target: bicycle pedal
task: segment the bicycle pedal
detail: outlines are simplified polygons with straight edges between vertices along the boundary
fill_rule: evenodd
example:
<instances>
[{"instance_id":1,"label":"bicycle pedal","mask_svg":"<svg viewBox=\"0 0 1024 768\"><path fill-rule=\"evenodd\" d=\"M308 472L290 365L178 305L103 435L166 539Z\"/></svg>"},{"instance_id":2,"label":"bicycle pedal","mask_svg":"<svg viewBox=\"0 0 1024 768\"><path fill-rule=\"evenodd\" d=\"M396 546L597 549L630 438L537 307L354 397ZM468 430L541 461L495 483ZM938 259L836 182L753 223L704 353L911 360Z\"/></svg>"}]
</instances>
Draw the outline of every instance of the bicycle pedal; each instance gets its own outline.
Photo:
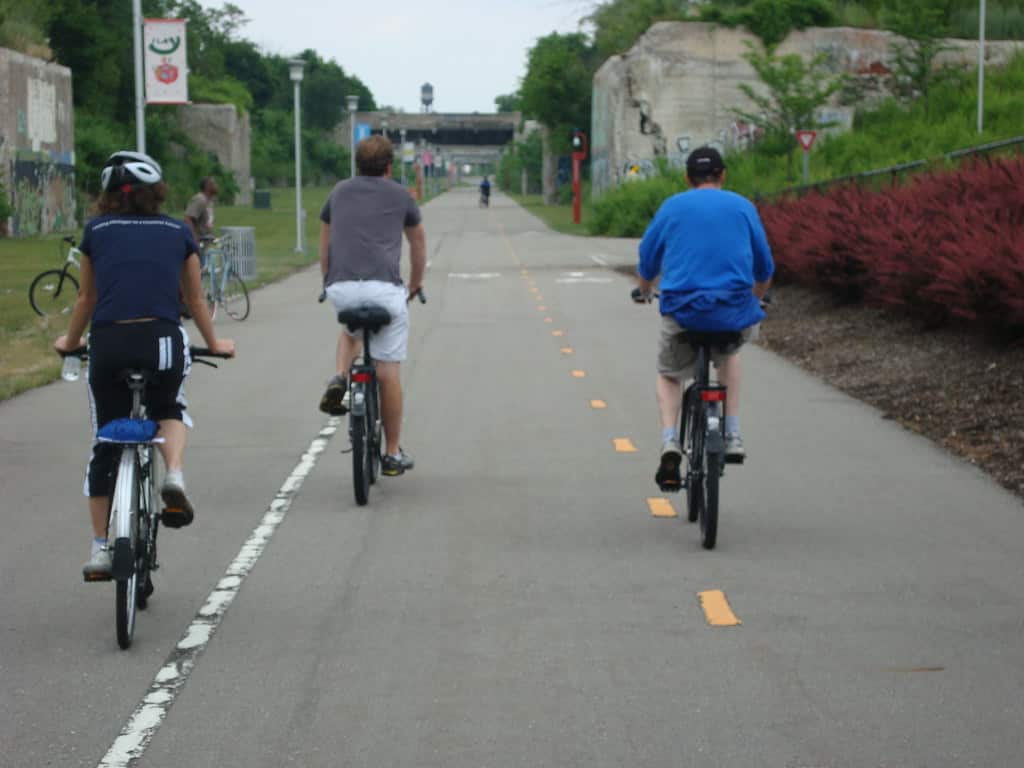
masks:
<instances>
[{"instance_id":1,"label":"bicycle pedal","mask_svg":"<svg viewBox=\"0 0 1024 768\"><path fill-rule=\"evenodd\" d=\"M94 574L83 574L83 581L87 583L102 582L108 582L113 580L112 575L109 573L104 574L100 573Z\"/></svg>"},{"instance_id":2,"label":"bicycle pedal","mask_svg":"<svg viewBox=\"0 0 1024 768\"><path fill-rule=\"evenodd\" d=\"M740 465L744 464L745 460L745 456L732 456L726 455L724 462L725 464L736 465Z\"/></svg>"},{"instance_id":3,"label":"bicycle pedal","mask_svg":"<svg viewBox=\"0 0 1024 768\"><path fill-rule=\"evenodd\" d=\"M659 488L662 492L673 493L677 493L684 489L682 484L659 484Z\"/></svg>"}]
</instances>

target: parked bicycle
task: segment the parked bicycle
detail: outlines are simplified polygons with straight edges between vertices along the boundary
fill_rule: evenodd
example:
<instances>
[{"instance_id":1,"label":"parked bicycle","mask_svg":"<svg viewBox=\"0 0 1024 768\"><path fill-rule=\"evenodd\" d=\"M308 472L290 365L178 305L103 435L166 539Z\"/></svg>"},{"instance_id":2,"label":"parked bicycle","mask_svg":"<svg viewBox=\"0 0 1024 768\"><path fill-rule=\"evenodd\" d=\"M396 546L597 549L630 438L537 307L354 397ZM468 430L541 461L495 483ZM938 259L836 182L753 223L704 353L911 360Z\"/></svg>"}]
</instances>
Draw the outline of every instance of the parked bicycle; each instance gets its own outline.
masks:
<instances>
[{"instance_id":1,"label":"parked bicycle","mask_svg":"<svg viewBox=\"0 0 1024 768\"><path fill-rule=\"evenodd\" d=\"M80 258L82 253L77 247L75 239L67 235L57 244L60 251L62 242L68 244L68 251L62 268L46 270L35 277L30 285L29 292L30 305L37 315L45 317L70 314L77 300L80 285L70 271L72 267L80 268Z\"/></svg>"},{"instance_id":2,"label":"parked bicycle","mask_svg":"<svg viewBox=\"0 0 1024 768\"><path fill-rule=\"evenodd\" d=\"M375 305L366 305L353 309L343 310L338 313L338 323L346 325L352 333L363 332L363 356L354 360L348 376L349 391L346 398L349 412L349 433L353 466L354 495L357 505L363 506L368 503L370 489L379 475L384 446L383 439L383 422L380 409L380 393L374 360L371 351L371 335L391 322L391 315L386 308ZM425 295L421 289L416 295L421 303L426 303ZM323 303L327 292L322 292L318 300Z\"/></svg>"},{"instance_id":3,"label":"parked bicycle","mask_svg":"<svg viewBox=\"0 0 1024 768\"><path fill-rule=\"evenodd\" d=\"M147 385L158 373L140 369L122 371L118 376L131 393L132 406L130 418L114 420L99 430L98 439L122 446L111 481L110 507L108 513L108 541L113 542L111 573L91 578L96 581L115 581L115 618L117 642L121 649L127 649L132 643L135 627L137 610L145 610L154 590L152 575L160 566L157 556L157 535L161 514L158 475L159 468L154 449L158 440L156 423L147 419L145 396ZM228 357L205 348L189 347L194 361L217 367L202 358ZM61 355L65 358L88 359L88 350L84 347ZM73 380L77 378L77 372L66 378Z\"/></svg>"},{"instance_id":4,"label":"parked bicycle","mask_svg":"<svg viewBox=\"0 0 1024 768\"><path fill-rule=\"evenodd\" d=\"M227 258L222 239L213 237L202 237L200 244L203 254L202 278L211 319L215 319L218 306L223 308L229 317L237 321L246 320L250 310L250 301L246 284L234 269L231 259Z\"/></svg>"},{"instance_id":5,"label":"parked bicycle","mask_svg":"<svg viewBox=\"0 0 1024 768\"><path fill-rule=\"evenodd\" d=\"M702 544L705 549L713 549L716 545L719 519L720 482L727 463L742 463L743 458L727 459L725 449L725 427L724 413L727 400L727 387L713 382L711 374L712 352L725 350L740 344L741 332L702 332L686 330L680 335L695 350L694 377L683 393L679 434L681 438L686 471L681 484L664 483L659 486L663 492L677 492L686 489L688 522L699 522ZM634 301L640 303L650 302L657 294L644 294L638 287L631 294Z\"/></svg>"}]
</instances>

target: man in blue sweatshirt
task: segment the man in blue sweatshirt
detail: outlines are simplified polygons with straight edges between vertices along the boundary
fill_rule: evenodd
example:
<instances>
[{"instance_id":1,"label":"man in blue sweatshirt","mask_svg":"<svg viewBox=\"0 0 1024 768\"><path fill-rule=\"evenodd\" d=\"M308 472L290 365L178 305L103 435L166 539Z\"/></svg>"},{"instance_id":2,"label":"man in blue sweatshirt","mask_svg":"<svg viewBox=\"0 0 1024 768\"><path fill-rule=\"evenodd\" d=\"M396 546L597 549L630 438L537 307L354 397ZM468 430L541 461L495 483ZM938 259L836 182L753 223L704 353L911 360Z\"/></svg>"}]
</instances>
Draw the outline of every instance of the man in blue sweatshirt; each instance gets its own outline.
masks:
<instances>
[{"instance_id":1,"label":"man in blue sweatshirt","mask_svg":"<svg viewBox=\"0 0 1024 768\"><path fill-rule=\"evenodd\" d=\"M754 205L741 195L723 190L726 168L720 153L709 146L695 149L687 158L687 177L692 188L665 201L648 227L639 248L640 291L648 294L660 274L660 310L662 317L658 363L657 395L662 427L662 453L656 480L664 488L680 487L682 454L679 432L682 382L693 376L694 350L679 336L684 331L742 331L740 345L713 355L720 383L729 389L725 415L726 461L741 462L745 455L741 436L738 409L741 379L739 346L755 338L764 313L760 305L775 269L764 229Z\"/></svg>"}]
</instances>

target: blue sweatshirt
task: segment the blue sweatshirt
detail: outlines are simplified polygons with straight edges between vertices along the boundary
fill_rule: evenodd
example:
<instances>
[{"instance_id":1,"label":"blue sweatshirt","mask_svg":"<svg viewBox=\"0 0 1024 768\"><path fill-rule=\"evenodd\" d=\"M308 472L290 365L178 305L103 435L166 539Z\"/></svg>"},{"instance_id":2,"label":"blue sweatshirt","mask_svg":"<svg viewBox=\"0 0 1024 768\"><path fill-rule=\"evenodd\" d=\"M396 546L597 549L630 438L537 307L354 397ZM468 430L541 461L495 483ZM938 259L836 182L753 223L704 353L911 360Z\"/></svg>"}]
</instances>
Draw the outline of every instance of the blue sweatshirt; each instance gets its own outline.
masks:
<instances>
[{"instance_id":1,"label":"blue sweatshirt","mask_svg":"<svg viewBox=\"0 0 1024 768\"><path fill-rule=\"evenodd\" d=\"M743 196L723 190L707 188L692 190L675 195L664 202L645 232L639 248L639 273L645 280L654 280L660 273L660 312L673 316L682 327L702 331L737 331L759 323L765 317L759 301L752 293L753 282L765 282L774 274L774 265L764 229L754 205Z\"/></svg>"}]
</instances>

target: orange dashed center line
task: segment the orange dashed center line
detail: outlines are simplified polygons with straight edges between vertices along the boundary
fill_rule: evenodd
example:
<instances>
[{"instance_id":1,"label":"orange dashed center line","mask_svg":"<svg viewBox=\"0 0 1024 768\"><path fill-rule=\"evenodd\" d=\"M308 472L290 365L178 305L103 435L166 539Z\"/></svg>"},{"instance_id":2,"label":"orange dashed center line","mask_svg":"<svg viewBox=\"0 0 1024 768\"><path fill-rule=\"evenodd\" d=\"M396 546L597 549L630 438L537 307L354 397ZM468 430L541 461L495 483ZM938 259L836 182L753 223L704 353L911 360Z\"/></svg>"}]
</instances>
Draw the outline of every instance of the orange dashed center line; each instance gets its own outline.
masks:
<instances>
[{"instance_id":1,"label":"orange dashed center line","mask_svg":"<svg viewBox=\"0 0 1024 768\"><path fill-rule=\"evenodd\" d=\"M675 518L677 514L670 501L664 498L648 498L647 502L651 515L655 517L670 518Z\"/></svg>"},{"instance_id":2,"label":"orange dashed center line","mask_svg":"<svg viewBox=\"0 0 1024 768\"><path fill-rule=\"evenodd\" d=\"M574 353L574 349L571 347L564 347L560 348L560 353L564 355L570 355Z\"/></svg>"},{"instance_id":3,"label":"orange dashed center line","mask_svg":"<svg viewBox=\"0 0 1024 768\"><path fill-rule=\"evenodd\" d=\"M545 306L539 306L537 307L538 311L544 312L547 311L547 307Z\"/></svg>"},{"instance_id":4,"label":"orange dashed center line","mask_svg":"<svg viewBox=\"0 0 1024 768\"><path fill-rule=\"evenodd\" d=\"M710 590L697 593L706 617L707 623L712 626L736 626L742 623L734 613L724 593L720 590Z\"/></svg>"},{"instance_id":5,"label":"orange dashed center line","mask_svg":"<svg viewBox=\"0 0 1024 768\"><path fill-rule=\"evenodd\" d=\"M545 323L553 323L553 318L549 317L547 317L543 319Z\"/></svg>"},{"instance_id":6,"label":"orange dashed center line","mask_svg":"<svg viewBox=\"0 0 1024 768\"><path fill-rule=\"evenodd\" d=\"M571 370L571 376L575 378L585 378L587 373L583 370L577 369Z\"/></svg>"},{"instance_id":7,"label":"orange dashed center line","mask_svg":"<svg viewBox=\"0 0 1024 768\"><path fill-rule=\"evenodd\" d=\"M555 337L560 337L564 336L564 331L560 330L554 330L550 333Z\"/></svg>"},{"instance_id":8,"label":"orange dashed center line","mask_svg":"<svg viewBox=\"0 0 1024 768\"><path fill-rule=\"evenodd\" d=\"M598 399L591 399L590 402L591 407L596 410L602 410L608 408L607 404L604 400Z\"/></svg>"},{"instance_id":9,"label":"orange dashed center line","mask_svg":"<svg viewBox=\"0 0 1024 768\"><path fill-rule=\"evenodd\" d=\"M616 452L625 453L632 453L638 450L629 438L613 438L613 444Z\"/></svg>"}]
</instances>

